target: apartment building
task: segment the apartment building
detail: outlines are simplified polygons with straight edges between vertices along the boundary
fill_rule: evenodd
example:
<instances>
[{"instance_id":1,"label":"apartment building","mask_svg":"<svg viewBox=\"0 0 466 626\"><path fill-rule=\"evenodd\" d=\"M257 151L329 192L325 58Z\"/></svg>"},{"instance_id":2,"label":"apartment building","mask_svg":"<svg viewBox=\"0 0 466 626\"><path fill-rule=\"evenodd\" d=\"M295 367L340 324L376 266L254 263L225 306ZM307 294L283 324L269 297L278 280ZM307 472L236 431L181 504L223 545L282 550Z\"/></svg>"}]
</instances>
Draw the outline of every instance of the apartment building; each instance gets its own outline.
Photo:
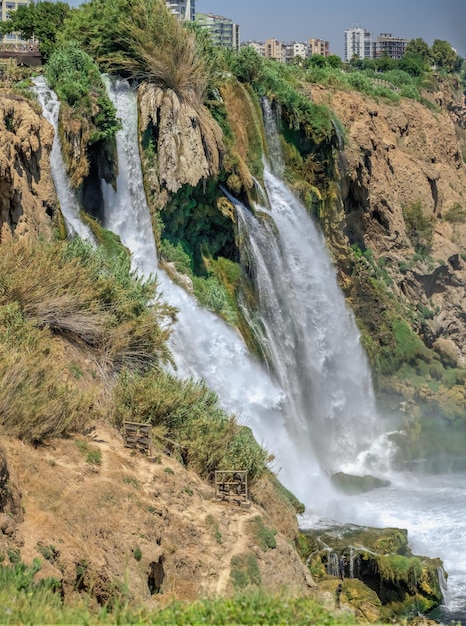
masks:
<instances>
[{"instance_id":1,"label":"apartment building","mask_svg":"<svg viewBox=\"0 0 466 626\"><path fill-rule=\"evenodd\" d=\"M286 58L286 49L283 43L275 39L267 39L265 43L265 57L281 62L285 62Z\"/></svg>"},{"instance_id":2,"label":"apartment building","mask_svg":"<svg viewBox=\"0 0 466 626\"><path fill-rule=\"evenodd\" d=\"M19 0L21 1L13 0L0 0L0 13L1 21L5 21L9 19L10 13L11 13L21 6L25 6L29 4L29 0ZM4 44L10 44L27 43L21 39L19 35L15 33L11 33L4 36L5 37L0 37L0 42Z\"/></svg>"},{"instance_id":3,"label":"apartment building","mask_svg":"<svg viewBox=\"0 0 466 626\"><path fill-rule=\"evenodd\" d=\"M356 27L345 30L345 61L348 62L354 57L362 59L367 58L372 58L373 54L373 47L372 32L364 28Z\"/></svg>"},{"instance_id":4,"label":"apartment building","mask_svg":"<svg viewBox=\"0 0 466 626\"><path fill-rule=\"evenodd\" d=\"M408 39L393 37L391 33L381 33L373 44L373 56L376 58L387 55L396 60L401 59L405 52L409 41Z\"/></svg>"},{"instance_id":5,"label":"apartment building","mask_svg":"<svg viewBox=\"0 0 466 626\"><path fill-rule=\"evenodd\" d=\"M260 56L265 57L265 46L264 42L250 41L246 41L248 42L243 42L241 45L249 46L253 48Z\"/></svg>"},{"instance_id":6,"label":"apartment building","mask_svg":"<svg viewBox=\"0 0 466 626\"><path fill-rule=\"evenodd\" d=\"M285 52L285 58L286 62L291 62L297 58L306 59L309 55L309 45L305 43L299 42L292 42L284 44Z\"/></svg>"},{"instance_id":7,"label":"apartment building","mask_svg":"<svg viewBox=\"0 0 466 626\"><path fill-rule=\"evenodd\" d=\"M326 57L330 56L330 46L329 42L321 39L316 38L312 38L308 40L309 49L309 53L311 56L317 54Z\"/></svg>"},{"instance_id":8,"label":"apartment building","mask_svg":"<svg viewBox=\"0 0 466 626\"><path fill-rule=\"evenodd\" d=\"M195 0L166 0L166 4L173 14L181 21L194 21L195 17Z\"/></svg>"},{"instance_id":9,"label":"apartment building","mask_svg":"<svg viewBox=\"0 0 466 626\"><path fill-rule=\"evenodd\" d=\"M240 45L240 26L228 18L210 13L209 14L197 13L195 17L195 20L200 26L208 31L214 45L231 48L239 51Z\"/></svg>"}]
</instances>

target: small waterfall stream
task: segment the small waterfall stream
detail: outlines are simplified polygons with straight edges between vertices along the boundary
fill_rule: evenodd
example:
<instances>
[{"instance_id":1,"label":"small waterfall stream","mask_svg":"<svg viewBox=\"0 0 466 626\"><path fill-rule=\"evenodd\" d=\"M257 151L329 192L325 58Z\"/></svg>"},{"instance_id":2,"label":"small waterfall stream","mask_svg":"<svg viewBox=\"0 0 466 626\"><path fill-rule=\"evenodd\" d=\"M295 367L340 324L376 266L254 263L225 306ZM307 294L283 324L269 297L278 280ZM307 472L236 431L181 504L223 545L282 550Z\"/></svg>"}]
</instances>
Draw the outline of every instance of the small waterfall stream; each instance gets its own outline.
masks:
<instances>
[{"instance_id":1,"label":"small waterfall stream","mask_svg":"<svg viewBox=\"0 0 466 626\"><path fill-rule=\"evenodd\" d=\"M77 235L83 239L94 242L94 238L88 226L82 222L79 213L79 206L74 193L70 186L62 156L61 144L58 131L58 119L60 104L56 95L53 91L49 89L43 76L39 76L34 79L34 89L42 109L44 116L54 129L54 137L50 159L51 163L52 174L62 214L64 218L68 235L73 236Z\"/></svg>"}]
</instances>

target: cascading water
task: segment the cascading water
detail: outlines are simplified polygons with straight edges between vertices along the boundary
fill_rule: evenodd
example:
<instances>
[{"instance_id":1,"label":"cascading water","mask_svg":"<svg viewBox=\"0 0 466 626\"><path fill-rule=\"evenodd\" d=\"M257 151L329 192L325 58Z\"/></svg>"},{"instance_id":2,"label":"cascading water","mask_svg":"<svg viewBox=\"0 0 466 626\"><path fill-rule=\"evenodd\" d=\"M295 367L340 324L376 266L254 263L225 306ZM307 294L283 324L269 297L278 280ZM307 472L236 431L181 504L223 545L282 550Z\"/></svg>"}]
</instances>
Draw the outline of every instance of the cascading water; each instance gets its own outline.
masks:
<instances>
[{"instance_id":1,"label":"cascading water","mask_svg":"<svg viewBox=\"0 0 466 626\"><path fill-rule=\"evenodd\" d=\"M353 317L337 284L335 270L330 259L323 237L302 205L265 162L264 179L270 207L257 207L257 216L235 201L243 248L243 262L255 282L262 332L256 330L270 365L282 389L288 392L284 401L289 436L303 457L312 451L327 474L342 471L359 473L372 464L372 469L380 468L381 458L369 452L384 431L376 410L370 371ZM272 167L278 174L283 170L279 138L273 113L265 101L264 119Z\"/></svg>"},{"instance_id":2,"label":"cascading water","mask_svg":"<svg viewBox=\"0 0 466 626\"><path fill-rule=\"evenodd\" d=\"M58 131L58 119L60 103L56 95L47 85L43 76L39 76L34 79L34 89L42 109L44 116L54 129L54 137L50 159L51 163L52 174L61 210L66 226L68 235L73 236L77 235L86 241L94 242L94 238L88 226L81 221L79 214L79 206L74 193L70 186L62 157L61 144Z\"/></svg>"},{"instance_id":3,"label":"cascading water","mask_svg":"<svg viewBox=\"0 0 466 626\"><path fill-rule=\"evenodd\" d=\"M286 398L287 429L302 455L313 451L327 472L358 471L358 456L371 448L380 425L376 412L369 370L352 316L337 285L335 274L322 237L302 206L279 179L266 167L264 176L271 209L260 207L257 218L236 202L236 210L244 247L244 262L254 279L263 332L262 343L281 388L289 391Z\"/></svg>"},{"instance_id":4,"label":"cascading water","mask_svg":"<svg viewBox=\"0 0 466 626\"><path fill-rule=\"evenodd\" d=\"M361 433L358 424L377 429L369 376L351 317L338 290L335 296L342 307L340 320L333 312L333 296L319 296L323 304L322 312L314 318L304 309L305 325L300 318L289 321L289 327L274 326L274 315L283 316L287 307L303 307L316 296L305 284L308 269L311 277L321 265L328 274L324 280L336 284L326 253L303 257L298 242L285 243L288 229L293 230L293 217L285 206L289 200L298 214L301 210L279 179L269 172L265 175L272 209L262 209L263 215L272 214L277 226L279 249L270 256L276 259L277 271L285 266L297 293L283 297L280 286L261 278L261 307L270 297L270 304L262 313L267 337L271 337L268 352L274 356L276 381L251 358L238 334L214 315L202 309L185 291L173 284L158 267L150 216L144 195L137 140L137 110L135 96L124 82L110 88L110 94L124 123L124 129L118 133L119 174L116 193L104 185L106 226L120 234L122 241L133 253L134 266L146 275L157 271L159 283L166 300L179 309L179 319L172 337L171 345L180 375L193 375L204 379L218 394L223 406L252 428L258 440L277 455L277 465L284 466L279 478L314 511L341 521L408 528L412 547L417 553L443 557L450 576L451 618L460 618L466 610L466 599L463 594L464 567L457 557L458 548L466 539L466 513L460 505L463 481L461 475L446 482L439 479L438 490L429 478L426 484L414 479L356 497L336 497L320 467L312 438L328 447L322 457L330 472L344 461L351 465L346 445L355 453L365 446L357 443L360 437L367 442L366 432ZM295 347L300 365L310 353L322 388L315 391L323 396L322 405L308 389L316 372L308 369L297 390L294 384L300 368L291 373L286 368ZM268 263L269 251L263 251L261 242L249 237L249 262L261 271L261 263ZM272 244L266 225L269 219L255 219L240 206L244 229L248 221L261 232L266 247ZM292 425L292 437L287 424L290 408L304 406L308 398L310 403L308 412L297 413L298 421ZM323 328L336 335L352 354L349 363L333 338L323 336ZM314 431L308 421L312 411L318 411L318 426ZM310 331L315 332L315 354L306 344ZM334 373L333 366L343 378L343 393L338 387ZM299 241L317 238L322 245L321 235L301 234ZM272 337L275 329L284 342L285 350ZM303 216L302 230L310 228L307 216ZM336 426L325 424L325 411L330 411L329 421ZM354 375L354 362L361 368L359 375ZM351 411L342 410L342 402L348 402ZM356 435L352 438L353 419L356 423ZM333 459L333 445L340 446ZM354 397L353 383L359 388ZM312 524L315 518L308 517L307 523ZM322 492L325 502L318 503ZM327 428L325 436L318 430Z\"/></svg>"},{"instance_id":5,"label":"cascading water","mask_svg":"<svg viewBox=\"0 0 466 626\"><path fill-rule=\"evenodd\" d=\"M281 407L285 394L261 365L251 358L243 341L237 332L212 313L201 308L191 296L171 281L163 271L157 268L157 257L149 209L146 202L138 149L137 130L137 108L136 97L125 80L112 84L106 79L109 95L124 123L124 129L117 134L117 146L119 173L115 191L111 185L102 182L104 202L104 226L120 236L122 243L131 250L133 257L133 267L146 276L156 272L160 289L166 301L178 309L178 320L170 341L178 375L201 378L218 394L221 404L228 412L235 413L241 423L251 427L256 437L267 449L276 453L278 466L282 465L285 483L294 488L293 476L314 474L316 469L312 460L304 461L297 457L296 451L285 430L285 415Z\"/></svg>"}]
</instances>

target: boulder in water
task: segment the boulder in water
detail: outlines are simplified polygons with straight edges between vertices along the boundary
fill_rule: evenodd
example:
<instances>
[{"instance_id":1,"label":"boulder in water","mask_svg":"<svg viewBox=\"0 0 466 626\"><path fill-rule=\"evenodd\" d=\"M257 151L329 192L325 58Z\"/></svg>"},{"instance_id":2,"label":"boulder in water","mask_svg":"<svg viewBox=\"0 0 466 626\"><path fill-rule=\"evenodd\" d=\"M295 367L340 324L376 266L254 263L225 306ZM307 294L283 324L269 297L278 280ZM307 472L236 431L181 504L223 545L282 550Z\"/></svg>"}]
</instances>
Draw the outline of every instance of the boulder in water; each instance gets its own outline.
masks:
<instances>
[{"instance_id":1,"label":"boulder in water","mask_svg":"<svg viewBox=\"0 0 466 626\"><path fill-rule=\"evenodd\" d=\"M332 475L331 479L334 485L340 490L348 494L358 494L367 492L378 488L390 486L390 481L369 475L360 476L348 474L341 472Z\"/></svg>"}]
</instances>

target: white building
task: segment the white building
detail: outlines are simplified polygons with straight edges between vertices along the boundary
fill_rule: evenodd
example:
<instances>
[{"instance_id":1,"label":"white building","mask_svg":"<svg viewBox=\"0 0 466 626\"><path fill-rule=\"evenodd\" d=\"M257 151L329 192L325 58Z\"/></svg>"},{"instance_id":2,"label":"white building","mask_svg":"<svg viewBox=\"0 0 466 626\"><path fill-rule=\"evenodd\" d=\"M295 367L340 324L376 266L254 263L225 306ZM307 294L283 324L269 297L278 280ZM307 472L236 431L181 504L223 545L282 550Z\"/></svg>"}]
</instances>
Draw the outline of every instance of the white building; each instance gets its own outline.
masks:
<instances>
[{"instance_id":1,"label":"white building","mask_svg":"<svg viewBox=\"0 0 466 626\"><path fill-rule=\"evenodd\" d=\"M358 27L345 30L345 61L348 62L354 57L361 59L372 58L373 51L372 34L369 30Z\"/></svg>"},{"instance_id":2,"label":"white building","mask_svg":"<svg viewBox=\"0 0 466 626\"><path fill-rule=\"evenodd\" d=\"M293 61L295 58L299 57L304 60L309 56L310 52L310 48L308 44L300 42L293 42L285 44L286 56L286 61L289 62Z\"/></svg>"},{"instance_id":3,"label":"white building","mask_svg":"<svg viewBox=\"0 0 466 626\"><path fill-rule=\"evenodd\" d=\"M208 32L214 45L224 47L232 48L239 51L240 45L240 29L239 25L234 23L230 18L228 18L210 13L209 14L197 13L195 17L196 23Z\"/></svg>"},{"instance_id":4,"label":"white building","mask_svg":"<svg viewBox=\"0 0 466 626\"><path fill-rule=\"evenodd\" d=\"M194 21L195 17L195 0L166 0L166 4L175 16L181 21Z\"/></svg>"}]
</instances>

